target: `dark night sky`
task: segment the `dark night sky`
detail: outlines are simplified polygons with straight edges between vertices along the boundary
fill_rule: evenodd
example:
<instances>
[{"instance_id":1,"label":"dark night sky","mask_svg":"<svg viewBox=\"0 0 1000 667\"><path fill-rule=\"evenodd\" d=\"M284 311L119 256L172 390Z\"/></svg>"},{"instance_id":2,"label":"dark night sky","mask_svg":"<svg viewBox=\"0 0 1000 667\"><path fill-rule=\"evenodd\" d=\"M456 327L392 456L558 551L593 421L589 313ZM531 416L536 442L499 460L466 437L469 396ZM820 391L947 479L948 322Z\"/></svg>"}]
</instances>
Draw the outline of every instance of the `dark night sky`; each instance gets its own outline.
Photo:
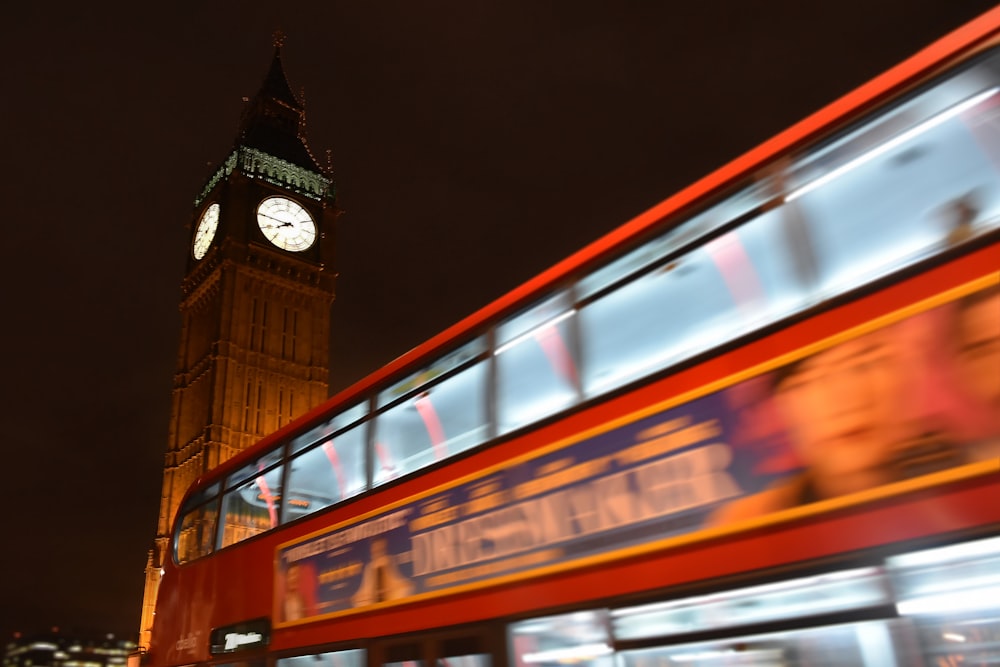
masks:
<instances>
[{"instance_id":1,"label":"dark night sky","mask_svg":"<svg viewBox=\"0 0 1000 667\"><path fill-rule=\"evenodd\" d=\"M689 4L664 0L342 1L279 3L181 0L146 10L144 3L12 3L0 24L3 230L3 400L0 407L4 483L0 487L5 523L0 551L0 637L52 627L137 634L145 561L155 528L179 325L177 307L194 197L234 139L243 97L255 94L269 65L275 28L288 34L282 56L293 90L305 89L310 147L319 157L331 149L340 196L338 299L333 307L332 389L342 388L594 239L992 6L991 2L971 0L708 1Z\"/></svg>"}]
</instances>

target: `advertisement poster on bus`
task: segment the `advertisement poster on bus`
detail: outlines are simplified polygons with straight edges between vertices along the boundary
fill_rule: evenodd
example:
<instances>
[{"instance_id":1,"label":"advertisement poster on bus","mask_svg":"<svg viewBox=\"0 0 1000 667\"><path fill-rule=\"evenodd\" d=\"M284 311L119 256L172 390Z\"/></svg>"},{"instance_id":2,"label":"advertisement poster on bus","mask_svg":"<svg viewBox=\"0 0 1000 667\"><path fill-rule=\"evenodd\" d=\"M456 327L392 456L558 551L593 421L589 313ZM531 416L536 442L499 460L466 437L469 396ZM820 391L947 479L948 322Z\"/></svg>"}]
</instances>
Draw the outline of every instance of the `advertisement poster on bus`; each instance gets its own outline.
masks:
<instances>
[{"instance_id":1,"label":"advertisement poster on bus","mask_svg":"<svg viewBox=\"0 0 1000 667\"><path fill-rule=\"evenodd\" d=\"M276 617L281 624L406 599L577 564L709 528L731 525L825 500L844 497L970 464L1000 461L1000 288L995 281L984 289L882 327L822 344L762 373L743 378L722 389L579 440L394 507L384 513L279 547L276 557Z\"/></svg>"}]
</instances>

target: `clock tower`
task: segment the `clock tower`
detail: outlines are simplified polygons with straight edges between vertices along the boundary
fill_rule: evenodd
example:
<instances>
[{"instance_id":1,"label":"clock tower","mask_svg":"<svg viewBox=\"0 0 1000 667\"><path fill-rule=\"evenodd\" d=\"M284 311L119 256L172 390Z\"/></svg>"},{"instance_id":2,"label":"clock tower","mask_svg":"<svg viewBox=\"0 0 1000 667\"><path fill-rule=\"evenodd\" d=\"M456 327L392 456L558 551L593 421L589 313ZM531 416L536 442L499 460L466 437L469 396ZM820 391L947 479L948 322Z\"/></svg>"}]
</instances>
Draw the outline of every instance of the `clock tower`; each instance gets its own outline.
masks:
<instances>
[{"instance_id":1,"label":"clock tower","mask_svg":"<svg viewBox=\"0 0 1000 667\"><path fill-rule=\"evenodd\" d=\"M194 200L186 269L181 288L181 331L159 515L154 546L148 557L139 644L148 647L161 565L169 556L169 532L184 492L197 477L328 398L330 308L334 298L334 273L331 268L334 220L339 215L331 173L317 162L306 143L303 103L292 93L282 66L279 36L269 70L257 95L246 103L234 147Z\"/></svg>"}]
</instances>

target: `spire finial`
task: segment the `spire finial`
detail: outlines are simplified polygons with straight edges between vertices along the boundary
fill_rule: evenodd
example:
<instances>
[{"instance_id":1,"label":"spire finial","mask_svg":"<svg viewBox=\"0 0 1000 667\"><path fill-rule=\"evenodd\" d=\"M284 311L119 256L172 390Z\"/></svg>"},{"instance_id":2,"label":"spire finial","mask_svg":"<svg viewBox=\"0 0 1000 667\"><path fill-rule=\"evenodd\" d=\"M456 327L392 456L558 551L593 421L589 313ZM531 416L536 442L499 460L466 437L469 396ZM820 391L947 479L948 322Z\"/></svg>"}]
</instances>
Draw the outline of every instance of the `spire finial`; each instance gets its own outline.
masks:
<instances>
[{"instance_id":1,"label":"spire finial","mask_svg":"<svg viewBox=\"0 0 1000 667\"><path fill-rule=\"evenodd\" d=\"M279 48L283 46L286 34L279 28L274 31L273 36L273 44L275 48Z\"/></svg>"}]
</instances>

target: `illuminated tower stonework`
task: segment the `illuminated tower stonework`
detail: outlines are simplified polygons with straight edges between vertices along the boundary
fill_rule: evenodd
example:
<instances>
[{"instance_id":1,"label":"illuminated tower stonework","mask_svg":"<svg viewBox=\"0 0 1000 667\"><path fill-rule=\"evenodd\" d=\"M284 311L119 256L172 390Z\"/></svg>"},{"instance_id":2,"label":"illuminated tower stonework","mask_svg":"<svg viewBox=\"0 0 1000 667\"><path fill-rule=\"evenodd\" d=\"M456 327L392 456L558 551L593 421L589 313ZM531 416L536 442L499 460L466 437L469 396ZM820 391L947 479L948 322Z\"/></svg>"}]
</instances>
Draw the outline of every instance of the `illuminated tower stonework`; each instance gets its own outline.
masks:
<instances>
[{"instance_id":1,"label":"illuminated tower stonework","mask_svg":"<svg viewBox=\"0 0 1000 667\"><path fill-rule=\"evenodd\" d=\"M304 105L291 91L281 63L281 39L276 39L273 61L258 94L246 104L234 148L195 199L186 272L182 282L180 343L173 391L171 419L155 545L148 558L140 631L140 645L148 647L161 565L168 556L169 532L184 492L197 477L328 398L330 308L334 298L334 272L328 267L333 255L333 225L338 213L331 173L319 165L304 140Z\"/></svg>"}]
</instances>

